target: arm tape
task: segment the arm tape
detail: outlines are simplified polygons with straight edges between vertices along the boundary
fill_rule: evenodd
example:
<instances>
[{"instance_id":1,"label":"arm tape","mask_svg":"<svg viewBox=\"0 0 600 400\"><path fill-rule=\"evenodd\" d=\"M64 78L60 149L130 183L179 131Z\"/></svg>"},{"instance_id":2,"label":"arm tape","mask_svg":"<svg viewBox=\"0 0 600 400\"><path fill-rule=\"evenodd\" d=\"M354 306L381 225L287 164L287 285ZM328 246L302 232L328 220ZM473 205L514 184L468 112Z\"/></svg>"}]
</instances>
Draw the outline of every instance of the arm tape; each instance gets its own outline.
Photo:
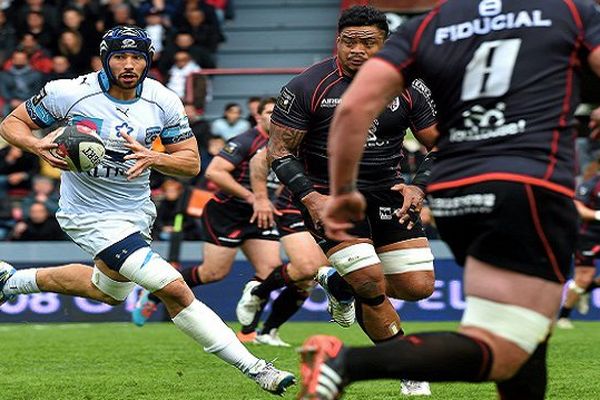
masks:
<instances>
[{"instance_id":1,"label":"arm tape","mask_svg":"<svg viewBox=\"0 0 600 400\"><path fill-rule=\"evenodd\" d=\"M411 185L417 186L425 192L429 179L431 172L432 165L436 158L438 152L432 151L425 156L422 162L419 166L411 183Z\"/></svg>"},{"instance_id":2,"label":"arm tape","mask_svg":"<svg viewBox=\"0 0 600 400\"><path fill-rule=\"evenodd\" d=\"M303 166L295 157L291 155L286 156L273 160L271 166L280 181L287 186L298 199L301 199L308 194L314 191L312 184L309 178L305 175Z\"/></svg>"}]
</instances>

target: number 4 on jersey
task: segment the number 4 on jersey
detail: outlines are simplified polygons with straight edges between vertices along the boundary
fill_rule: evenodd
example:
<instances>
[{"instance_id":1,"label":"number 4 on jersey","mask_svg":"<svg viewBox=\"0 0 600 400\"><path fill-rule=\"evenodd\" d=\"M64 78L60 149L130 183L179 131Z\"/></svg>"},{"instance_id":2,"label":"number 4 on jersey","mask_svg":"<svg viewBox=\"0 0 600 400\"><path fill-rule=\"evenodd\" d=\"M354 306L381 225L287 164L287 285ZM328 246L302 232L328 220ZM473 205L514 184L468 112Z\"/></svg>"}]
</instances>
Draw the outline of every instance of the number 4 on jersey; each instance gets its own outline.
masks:
<instances>
[{"instance_id":1,"label":"number 4 on jersey","mask_svg":"<svg viewBox=\"0 0 600 400\"><path fill-rule=\"evenodd\" d=\"M461 100L466 101L474 100L483 97L498 97L506 94L510 86L511 79L522 40L520 39L507 39L501 40L484 42L477 48L472 59L467 66L464 77L461 96Z\"/></svg>"}]
</instances>

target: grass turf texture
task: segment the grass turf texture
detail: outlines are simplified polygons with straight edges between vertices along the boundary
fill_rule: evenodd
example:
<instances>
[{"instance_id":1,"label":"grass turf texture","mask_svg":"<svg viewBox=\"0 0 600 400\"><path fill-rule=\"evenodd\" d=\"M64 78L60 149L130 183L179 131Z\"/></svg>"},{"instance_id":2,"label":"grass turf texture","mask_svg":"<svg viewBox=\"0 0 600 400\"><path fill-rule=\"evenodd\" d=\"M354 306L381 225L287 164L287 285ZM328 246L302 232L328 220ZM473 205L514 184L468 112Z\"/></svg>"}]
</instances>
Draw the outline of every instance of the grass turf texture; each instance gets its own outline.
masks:
<instances>
[{"instance_id":1,"label":"grass turf texture","mask_svg":"<svg viewBox=\"0 0 600 400\"><path fill-rule=\"evenodd\" d=\"M205 353L169 323L150 324L140 329L130 324L114 323L91 324L0 324L2 359L0 366L0 400L17 400L66 399L70 400L173 399L249 400L275 398L244 377L237 371L215 357ZM576 330L557 330L552 338L549 357L550 371L548 399L600 399L600 381L597 376L600 369L599 322L575 322ZM288 323L282 328L281 337L292 344L293 348L277 348L255 345L248 345L253 353L268 360L276 359L277 367L298 373L298 356L294 350L307 336L317 333L335 334L354 345L368 345L366 338L356 326L347 330L325 323ZM496 399L493 384L439 384L432 384L433 399ZM372 381L355 384L349 387L344 398L349 400L396 399L401 398L398 381ZM404 328L413 332L428 330L455 329L455 323L409 323ZM286 398L292 399L297 391L296 387L286 394Z\"/></svg>"}]
</instances>

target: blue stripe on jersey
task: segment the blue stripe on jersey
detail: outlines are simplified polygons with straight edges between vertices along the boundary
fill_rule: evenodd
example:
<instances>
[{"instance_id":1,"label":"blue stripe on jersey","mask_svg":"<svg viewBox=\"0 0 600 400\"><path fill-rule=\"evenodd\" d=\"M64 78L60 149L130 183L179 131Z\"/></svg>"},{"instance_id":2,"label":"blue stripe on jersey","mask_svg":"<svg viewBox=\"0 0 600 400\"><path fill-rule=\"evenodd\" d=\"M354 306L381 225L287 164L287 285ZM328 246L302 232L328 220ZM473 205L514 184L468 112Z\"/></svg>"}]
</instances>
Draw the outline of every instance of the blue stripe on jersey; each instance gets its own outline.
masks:
<instances>
[{"instance_id":1,"label":"blue stripe on jersey","mask_svg":"<svg viewBox=\"0 0 600 400\"><path fill-rule=\"evenodd\" d=\"M40 101L36 106L31 98L25 102L25 106L28 113L30 117L35 124L41 128L46 128L56 123L57 119L53 116L50 113L43 105Z\"/></svg>"},{"instance_id":2,"label":"blue stripe on jersey","mask_svg":"<svg viewBox=\"0 0 600 400\"><path fill-rule=\"evenodd\" d=\"M164 144L171 144L179 142L193 137L193 133L187 123L179 125L164 128L160 134L161 142Z\"/></svg>"}]
</instances>

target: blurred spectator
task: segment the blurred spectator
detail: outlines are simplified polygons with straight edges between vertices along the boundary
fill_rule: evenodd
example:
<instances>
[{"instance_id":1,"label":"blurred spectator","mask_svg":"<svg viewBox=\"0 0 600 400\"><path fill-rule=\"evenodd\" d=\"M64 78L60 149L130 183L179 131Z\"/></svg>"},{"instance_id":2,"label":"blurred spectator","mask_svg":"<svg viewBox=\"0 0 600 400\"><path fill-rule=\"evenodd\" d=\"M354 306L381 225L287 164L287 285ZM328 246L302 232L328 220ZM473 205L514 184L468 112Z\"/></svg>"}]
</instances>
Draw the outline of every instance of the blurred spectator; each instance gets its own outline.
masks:
<instances>
[{"instance_id":1,"label":"blurred spectator","mask_svg":"<svg viewBox=\"0 0 600 400\"><path fill-rule=\"evenodd\" d=\"M60 34L58 42L58 54L65 56L68 60L71 66L72 71L77 75L83 74L90 71L90 54L88 53L89 49L84 49L82 38L79 33L69 31L65 31Z\"/></svg>"},{"instance_id":2,"label":"blurred spectator","mask_svg":"<svg viewBox=\"0 0 600 400\"><path fill-rule=\"evenodd\" d=\"M0 65L3 64L10 55L15 48L17 41L17 36L16 31L12 25L7 20L6 15L4 10L0 10Z\"/></svg>"},{"instance_id":3,"label":"blurred spectator","mask_svg":"<svg viewBox=\"0 0 600 400\"><path fill-rule=\"evenodd\" d=\"M39 203L43 204L51 215L55 214L59 207L58 200L59 202L59 195L55 189L55 183L53 180L43 176L37 176L33 178L32 192L22 200L21 204L23 211L23 217L28 219L30 207L35 203Z\"/></svg>"},{"instance_id":4,"label":"blurred spectator","mask_svg":"<svg viewBox=\"0 0 600 400\"><path fill-rule=\"evenodd\" d=\"M247 99L247 101L248 117L246 118L252 127L257 126L258 107L260 103L261 99L261 98L257 96L253 96Z\"/></svg>"},{"instance_id":5,"label":"blurred spectator","mask_svg":"<svg viewBox=\"0 0 600 400\"><path fill-rule=\"evenodd\" d=\"M8 197L0 197L0 241L7 239L14 226L16 222L12 216L11 203Z\"/></svg>"},{"instance_id":6,"label":"blurred spectator","mask_svg":"<svg viewBox=\"0 0 600 400\"><path fill-rule=\"evenodd\" d=\"M33 203L29 209L29 217L25 221L21 221L16 224L11 235L11 239L18 241L58 241L67 239L60 227L55 217L51 215L44 204L40 203Z\"/></svg>"},{"instance_id":7,"label":"blurred spectator","mask_svg":"<svg viewBox=\"0 0 600 400\"><path fill-rule=\"evenodd\" d=\"M24 51L28 56L31 68L44 74L51 72L52 68L52 61L47 51L41 47L34 36L29 33L27 33L22 36L18 45L17 46L17 50ZM4 65L4 70L9 69L12 64L12 59L8 59Z\"/></svg>"},{"instance_id":8,"label":"blurred spectator","mask_svg":"<svg viewBox=\"0 0 600 400\"><path fill-rule=\"evenodd\" d=\"M6 102L4 109L4 115L7 115L21 103L38 92L42 87L44 80L43 75L39 72L32 69L28 63L28 57L26 53L22 51L15 51L11 57L12 65L8 70L0 72L0 95Z\"/></svg>"},{"instance_id":9,"label":"blurred spectator","mask_svg":"<svg viewBox=\"0 0 600 400\"><path fill-rule=\"evenodd\" d=\"M222 144L216 152L214 148L212 154L208 151L211 144L211 140L214 141L214 137L212 136L210 124L198 114L197 110L193 104L186 104L185 107L186 114L191 128L196 139L201 161L201 170L199 178L201 177L213 156L217 154L224 145L224 141L221 140ZM213 148L215 145L213 142Z\"/></svg>"},{"instance_id":10,"label":"blurred spectator","mask_svg":"<svg viewBox=\"0 0 600 400\"><path fill-rule=\"evenodd\" d=\"M163 21L167 26L171 26L171 21L173 21L177 14L179 10L178 5L178 1L156 0L145 0L140 2L139 6L137 7L138 23L142 25L145 17L149 14L159 14L163 16Z\"/></svg>"},{"instance_id":11,"label":"blurred spectator","mask_svg":"<svg viewBox=\"0 0 600 400\"><path fill-rule=\"evenodd\" d=\"M66 30L77 33L83 38L84 44L87 48L94 49L98 48L101 40L101 35L95 28L94 24L90 23L92 21L85 21L83 11L74 7L68 7L63 12L62 16L63 28Z\"/></svg>"},{"instance_id":12,"label":"blurred spectator","mask_svg":"<svg viewBox=\"0 0 600 400\"><path fill-rule=\"evenodd\" d=\"M186 11L184 29L192 35L196 44L207 49L212 53L216 52L218 46L221 40L218 25L209 24L206 20L205 13L200 9L193 9Z\"/></svg>"},{"instance_id":13,"label":"blurred spectator","mask_svg":"<svg viewBox=\"0 0 600 400\"><path fill-rule=\"evenodd\" d=\"M196 45L194 42L193 36L187 31L181 31L176 34L174 40L166 46L159 62L158 68L163 75L167 75L169 70L173 66L175 54L179 51L187 51L198 65L202 68L214 68L215 64L209 52L201 47Z\"/></svg>"},{"instance_id":14,"label":"blurred spectator","mask_svg":"<svg viewBox=\"0 0 600 400\"><path fill-rule=\"evenodd\" d=\"M157 215L153 231L159 240L169 240L173 232L173 228L175 217L177 213L180 199L183 196L184 188L183 184L173 179L166 179L161 187L164 197L157 208ZM193 219L184 215L182 230L184 236L184 240L200 240L200 235Z\"/></svg>"},{"instance_id":15,"label":"blurred spectator","mask_svg":"<svg viewBox=\"0 0 600 400\"><path fill-rule=\"evenodd\" d=\"M184 51L178 51L175 55L174 64L169 71L169 77L166 86L173 91L182 99L186 96L186 85L188 81L188 77L192 74L201 70L201 69L191 58L188 52Z\"/></svg>"},{"instance_id":16,"label":"blurred spectator","mask_svg":"<svg viewBox=\"0 0 600 400\"><path fill-rule=\"evenodd\" d=\"M72 72L70 66L70 62L66 57L61 55L57 55L52 58L53 65L52 70L49 74L46 75L46 81L50 81L58 79L71 79L76 77L77 75Z\"/></svg>"},{"instance_id":17,"label":"blurred spectator","mask_svg":"<svg viewBox=\"0 0 600 400\"><path fill-rule=\"evenodd\" d=\"M41 47L54 53L56 40L55 33L48 25L45 21L45 18L42 12L38 11L31 11L27 14L25 31L22 33L29 33L33 35Z\"/></svg>"},{"instance_id":18,"label":"blurred spectator","mask_svg":"<svg viewBox=\"0 0 600 400\"><path fill-rule=\"evenodd\" d=\"M225 105L224 116L215 120L212 125L211 130L213 136L219 136L226 140L226 141L235 136L250 129L250 123L246 120L241 118L242 114L241 107L238 103L229 103Z\"/></svg>"},{"instance_id":19,"label":"blurred spectator","mask_svg":"<svg viewBox=\"0 0 600 400\"><path fill-rule=\"evenodd\" d=\"M38 173L40 164L38 157L31 153L25 152L18 148L13 146L8 146L0 150L0 197L6 197L10 191L17 192L21 195L27 194L31 189L31 178Z\"/></svg>"},{"instance_id":20,"label":"blurred spectator","mask_svg":"<svg viewBox=\"0 0 600 400\"><path fill-rule=\"evenodd\" d=\"M91 71L98 71L102 69L102 62L99 56L93 56L91 59L90 63Z\"/></svg>"},{"instance_id":21,"label":"blurred spectator","mask_svg":"<svg viewBox=\"0 0 600 400\"><path fill-rule=\"evenodd\" d=\"M155 53L154 60L158 59L163 51L163 45L166 35L167 30L166 25L163 19L162 11L152 9L145 17L145 29L150 37L155 48Z\"/></svg>"},{"instance_id":22,"label":"blurred spectator","mask_svg":"<svg viewBox=\"0 0 600 400\"><path fill-rule=\"evenodd\" d=\"M45 20L51 30L56 31L58 30L59 22L59 16L58 9L54 6L50 4L46 4L44 0L26 0L26 4L22 5L17 12L17 21L19 31L26 31L28 13L33 12L40 12L45 18Z\"/></svg>"},{"instance_id":23,"label":"blurred spectator","mask_svg":"<svg viewBox=\"0 0 600 400\"><path fill-rule=\"evenodd\" d=\"M212 6L215 10L216 15L220 24L223 25L224 22L226 18L226 14L228 7L229 0L205 0L206 4Z\"/></svg>"}]
</instances>

